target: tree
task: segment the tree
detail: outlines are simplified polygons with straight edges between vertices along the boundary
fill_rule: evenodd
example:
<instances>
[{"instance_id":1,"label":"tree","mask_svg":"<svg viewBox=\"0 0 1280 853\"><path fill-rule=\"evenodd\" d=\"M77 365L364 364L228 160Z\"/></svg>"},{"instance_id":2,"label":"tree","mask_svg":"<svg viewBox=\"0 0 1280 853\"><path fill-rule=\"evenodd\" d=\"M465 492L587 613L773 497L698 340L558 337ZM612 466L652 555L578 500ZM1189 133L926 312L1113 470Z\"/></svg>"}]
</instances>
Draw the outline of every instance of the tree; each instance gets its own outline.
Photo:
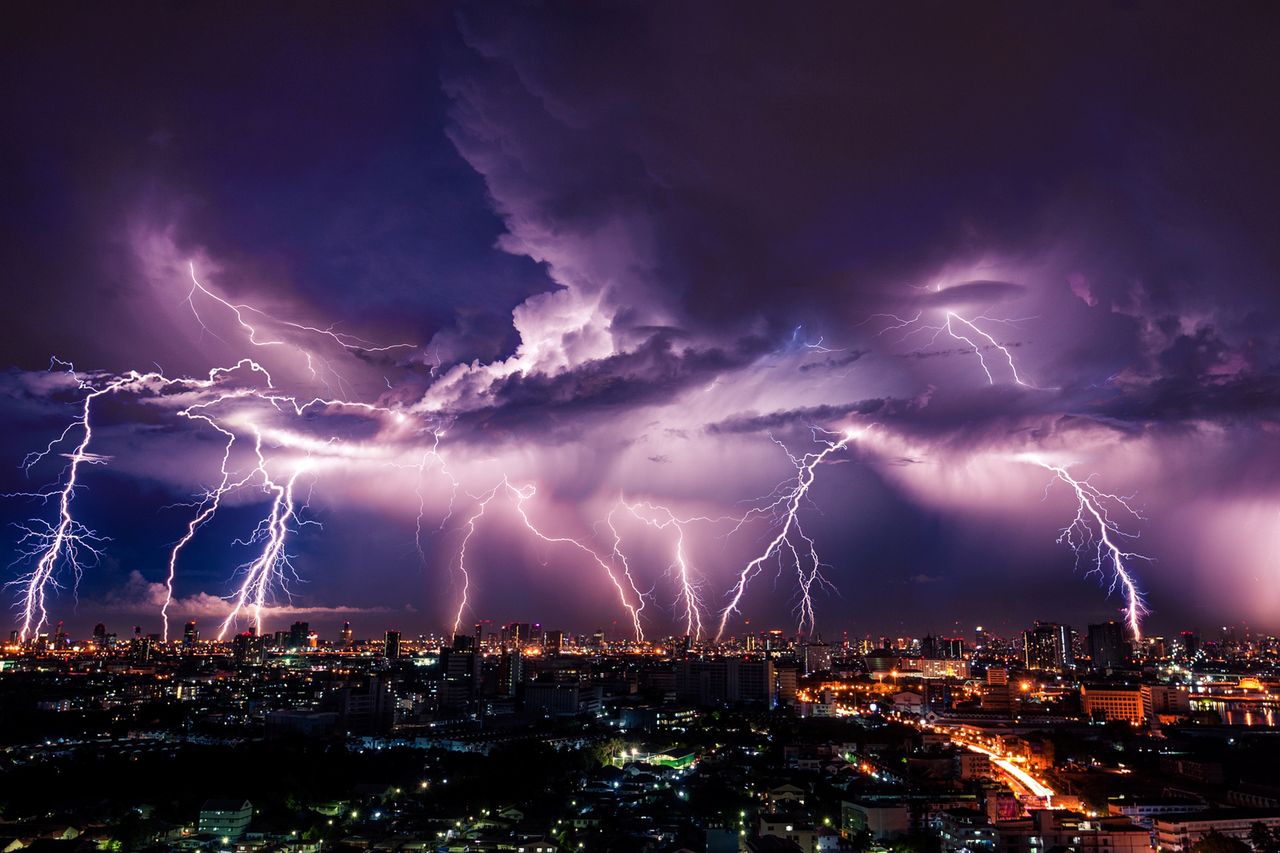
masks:
<instances>
[{"instance_id":1,"label":"tree","mask_svg":"<svg viewBox=\"0 0 1280 853\"><path fill-rule=\"evenodd\" d=\"M1255 853L1280 853L1280 829L1274 832L1261 822L1254 822L1251 827L1249 837Z\"/></svg>"},{"instance_id":2,"label":"tree","mask_svg":"<svg viewBox=\"0 0 1280 853\"><path fill-rule=\"evenodd\" d=\"M613 737L596 744L591 748L593 756L599 765L610 764L614 758L621 752L625 745L625 741L617 737Z\"/></svg>"},{"instance_id":3,"label":"tree","mask_svg":"<svg viewBox=\"0 0 1280 853\"><path fill-rule=\"evenodd\" d=\"M1227 836L1215 830L1210 830L1191 846L1192 853L1252 853L1249 846L1239 839Z\"/></svg>"}]
</instances>

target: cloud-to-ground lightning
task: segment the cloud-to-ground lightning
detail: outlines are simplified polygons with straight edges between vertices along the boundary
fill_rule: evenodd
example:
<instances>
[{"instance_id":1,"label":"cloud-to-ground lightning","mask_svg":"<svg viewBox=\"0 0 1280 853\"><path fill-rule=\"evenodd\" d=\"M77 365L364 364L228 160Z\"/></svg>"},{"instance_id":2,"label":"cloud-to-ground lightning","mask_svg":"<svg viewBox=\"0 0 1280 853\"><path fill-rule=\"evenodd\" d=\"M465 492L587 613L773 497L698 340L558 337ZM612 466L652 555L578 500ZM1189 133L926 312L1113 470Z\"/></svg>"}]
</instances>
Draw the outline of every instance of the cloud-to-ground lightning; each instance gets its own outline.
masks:
<instances>
[{"instance_id":1,"label":"cloud-to-ground lightning","mask_svg":"<svg viewBox=\"0 0 1280 853\"><path fill-rule=\"evenodd\" d=\"M98 464L104 460L88 451L93 435L91 411L94 400L119 389L134 378L121 377L100 388L93 387L83 380L77 380L81 389L87 390L78 417L42 451L29 455L23 464L28 470L79 429L80 438L68 454L63 483L57 490L33 496L56 500L58 510L56 523L52 524L37 518L23 526L19 545L23 556L36 558L35 567L16 581L22 588L20 637L24 640L34 632L38 632L48 620L46 597L49 586L58 587L58 571L64 567L73 575L73 583L77 582L88 560L101 556L100 546L104 539L74 518L71 511L77 489L81 487L80 470L83 464Z\"/></svg>"},{"instance_id":2,"label":"cloud-to-ground lightning","mask_svg":"<svg viewBox=\"0 0 1280 853\"><path fill-rule=\"evenodd\" d=\"M1090 482L1090 478L1076 479L1064 465L1056 465L1033 454L1021 457L1051 472L1055 479L1071 488L1077 502L1077 512L1071 523L1062 529L1058 541L1071 547L1079 558L1089 553L1093 569L1104 577L1110 575L1109 592L1121 591L1125 602L1125 620L1135 640L1142 638L1141 621L1148 611L1143 595L1126 563L1138 560L1149 561L1153 558L1126 549L1122 543L1138 539L1138 534L1127 532L1120 527L1114 516L1118 513L1139 521L1143 517L1131 506L1126 498L1101 491Z\"/></svg>"},{"instance_id":3,"label":"cloud-to-ground lightning","mask_svg":"<svg viewBox=\"0 0 1280 853\"><path fill-rule=\"evenodd\" d=\"M825 582L821 572L823 564L817 552L814 540L805 533L800 518L800 511L815 479L818 466L843 449L860 433L851 428L836 438L826 437L838 434L813 432L822 449L797 456L779 442L796 468L795 477L781 484L767 503L750 511L742 518L739 527L750 519L762 515L774 515L778 529L761 553L743 567L728 594L730 600L721 611L716 636L717 641L722 638L731 615L738 611L742 598L751 579L760 572L767 561L791 556L800 583L799 618L799 630L814 629L816 618L811 595L813 584Z\"/></svg>"},{"instance_id":4,"label":"cloud-to-ground lightning","mask_svg":"<svg viewBox=\"0 0 1280 853\"><path fill-rule=\"evenodd\" d=\"M184 506L191 509L182 533L168 549L161 616L166 641L181 556L233 493L248 490L261 495L265 514L249 535L235 544L256 548L254 556L239 566L218 635L221 640L241 618L250 618L260 632L264 612L295 573L286 545L291 533L303 524L296 489L303 475L317 476L330 463L396 467L413 470L417 512L413 536L421 564L426 565L424 476L436 468L453 490L437 532L446 529L466 479L448 466L442 445L447 416L336 394L315 367L319 362L342 390L348 384L310 344L368 355L410 345L376 346L352 335L278 319L255 307L222 298L199 281L193 264L187 302L201 327L208 329L196 303L206 299L229 312L247 344L302 354L310 376L328 392L319 397L277 385L264 363L247 358L197 377L167 376L162 371L83 375L64 365L79 392L77 416L42 450L29 454L23 465L29 470L67 444L66 465L54 488L22 494L58 506L55 520L34 519L21 527L20 554L35 565L13 583L20 587L21 637L25 640L48 623L48 596L69 573L74 585L108 540L80 522L72 511L76 495L85 488L83 468L107 461L93 450L95 403L107 395L131 395L219 435L221 453L211 484ZM732 524L729 537L760 522L769 525L762 550L738 570L716 620L714 638L722 639L732 615L739 612L749 583L770 564L796 575L798 631L812 633L815 628L814 587L828 585L816 542L804 529L802 514L819 469L860 435L859 428L832 432L813 428L816 449L798 455L774 438L794 467L794 474L744 512L725 517L683 516L657 500L619 500L605 517L613 543L598 548L591 540L551 534L530 516L536 484L517 485L506 475L473 498L455 560L462 587L452 623L457 631L471 602L469 547L492 501L503 496L533 538L577 552L604 573L631 622L636 639L644 640L647 597L631 568L616 517L623 509L634 521L674 537L667 572L676 585L675 616L687 635L698 639L710 634L704 567L696 567L690 556L692 525ZM1074 490L1079 510L1060 538L1081 554L1092 553L1095 570L1107 573L1126 599L1126 621L1137 638L1146 604L1126 563L1145 558L1122 547L1131 536L1116 525L1116 512L1135 514L1125 500L1072 477L1066 467L1032 459ZM934 341L944 333L972 349L992 385L1000 374L989 354L999 352L1014 383L1027 387L1010 350L977 323L1010 322L983 315L969 318L948 310L933 324L889 315L905 337L931 329ZM341 439L314 433L315 419L332 414L359 417L379 430L373 439ZM792 342L811 350L834 352L822 343L802 342L798 328ZM299 335L314 336L305 346L297 341Z\"/></svg>"},{"instance_id":5,"label":"cloud-to-ground lightning","mask_svg":"<svg viewBox=\"0 0 1280 853\"><path fill-rule=\"evenodd\" d=\"M214 429L224 439L217 483L190 505L195 509L183 533L169 550L161 615L166 640L179 556L205 524L214 517L227 494L250 485L261 489L270 499L270 511L246 543L262 543L262 553L243 567L244 573L221 635L246 606L252 608L258 622L273 582L280 579L288 558L283 549L284 536L296 514L292 489L303 466L298 466L280 483L269 474L263 439L267 436L277 445L306 452L325 443L283 430L262 427L242 409L244 404L266 404L276 411L301 417L311 411L335 409L352 410L372 417L403 419L405 414L384 406L343 398L299 397L278 390L265 366L247 357L228 367L213 367L205 378L167 377L162 370L111 375L78 374L71 366L55 359L54 364L66 371L82 394L77 415L43 450L28 454L22 466L29 471L68 440L76 439L57 487L40 492L13 495L55 502L59 511L53 523L37 518L22 526L19 559L32 558L35 566L13 582L22 588L20 636L25 640L48 622L47 594L60 586L59 576L68 572L76 585L88 563L98 557L105 539L77 520L71 511L77 492L83 489L82 467L107 461L90 449L94 438L94 405L103 396L126 393L152 399L170 395L173 399L190 398L175 414ZM251 306L229 302L201 285L191 264L192 289L186 299L202 328L207 329L194 304L197 291L228 309L254 346L286 346L305 353L313 376L317 376L309 353L285 340L262 340L261 331L246 318L248 312L295 331L319 335L349 351L382 352L410 345L376 346L356 336L275 319ZM244 477L232 473L231 458L239 434L253 435L256 464ZM261 383L233 384L239 374L260 376ZM438 438L428 454L438 451Z\"/></svg>"},{"instance_id":6,"label":"cloud-to-ground lightning","mask_svg":"<svg viewBox=\"0 0 1280 853\"><path fill-rule=\"evenodd\" d=\"M64 469L60 486L50 491L25 495L56 501L58 509L57 521L53 525L39 518L22 525L21 556L36 560L34 567L15 582L22 587L20 636L24 639L41 629L47 620L47 591L59 586L58 576L64 568L71 574L73 583L78 582L87 562L100 556L100 544L106 540L74 518L71 509L77 490L82 489L81 466L88 464L101 464L107 460L89 450L93 437L93 404L101 398L115 393L178 390L206 390L216 386L242 368L268 374L256 363L244 360L229 368L214 368L205 379L186 378L171 379L158 372L142 373L133 371L95 383L95 377L79 376L71 365L55 360L55 364L63 367L85 394L79 405L79 414L45 449L28 455L23 464L28 471L78 431L79 439L66 455L68 462Z\"/></svg>"},{"instance_id":7,"label":"cloud-to-ground lightning","mask_svg":"<svg viewBox=\"0 0 1280 853\"><path fill-rule=\"evenodd\" d=\"M591 547L572 537L550 535L542 531L529 517L526 505L536 494L536 487L531 484L516 486L504 476L496 485L476 498L476 507L465 523L466 532L459 547L457 564L464 583L453 626L455 634L460 627L468 602L470 576L467 564L467 548L480 520L495 497L502 492L508 495L525 528L538 539L549 544L567 545L585 555L603 571L618 594L620 603L631 619L635 638L641 642L645 638L641 615L645 605L644 597L632 580L629 571L625 571L620 578L616 567Z\"/></svg>"},{"instance_id":8,"label":"cloud-to-ground lightning","mask_svg":"<svg viewBox=\"0 0 1280 853\"><path fill-rule=\"evenodd\" d=\"M696 573L686 550L686 525L696 522L713 522L717 520L703 517L691 518L679 518L669 508L646 501L631 503L622 500L610 513L607 522L614 537L614 554L622 566L626 577L631 581L630 564L622 548L622 541L615 524L614 515L619 507L625 508L632 516L647 526L660 530L675 529L674 550L670 568L676 579L678 587L676 607L683 621L685 634L695 639L702 638L704 605L701 594L702 582Z\"/></svg>"}]
</instances>

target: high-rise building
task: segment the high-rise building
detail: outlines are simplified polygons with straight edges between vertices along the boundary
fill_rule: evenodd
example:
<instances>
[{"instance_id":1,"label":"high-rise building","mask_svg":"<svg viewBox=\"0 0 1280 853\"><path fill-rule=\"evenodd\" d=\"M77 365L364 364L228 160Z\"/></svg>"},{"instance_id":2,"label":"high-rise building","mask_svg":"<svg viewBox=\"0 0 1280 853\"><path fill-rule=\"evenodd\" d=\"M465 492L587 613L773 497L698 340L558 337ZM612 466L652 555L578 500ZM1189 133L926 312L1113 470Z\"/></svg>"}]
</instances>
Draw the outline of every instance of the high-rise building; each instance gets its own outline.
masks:
<instances>
[{"instance_id":1,"label":"high-rise building","mask_svg":"<svg viewBox=\"0 0 1280 853\"><path fill-rule=\"evenodd\" d=\"M750 660L739 658L724 658L709 660L687 659L678 663L676 673L676 691L681 700L703 705L731 704L745 702L773 705L776 694L775 671L772 660Z\"/></svg>"},{"instance_id":2,"label":"high-rise building","mask_svg":"<svg viewBox=\"0 0 1280 853\"><path fill-rule=\"evenodd\" d=\"M481 655L476 637L456 634L451 647L441 650L440 662L442 678L439 694L440 708L445 711L466 712L473 709L478 700L481 682Z\"/></svg>"},{"instance_id":3,"label":"high-rise building","mask_svg":"<svg viewBox=\"0 0 1280 853\"><path fill-rule=\"evenodd\" d=\"M341 647L345 649L353 647L353 633L350 621L345 621L341 629L339 641Z\"/></svg>"},{"instance_id":4,"label":"high-rise building","mask_svg":"<svg viewBox=\"0 0 1280 853\"><path fill-rule=\"evenodd\" d=\"M257 637L252 629L236 635L233 639L233 659L236 664L242 666L254 666L262 664L264 657L263 638Z\"/></svg>"},{"instance_id":5,"label":"high-rise building","mask_svg":"<svg viewBox=\"0 0 1280 853\"><path fill-rule=\"evenodd\" d=\"M1027 669L1037 671L1051 671L1055 672L1074 668L1074 655L1072 649L1072 632L1069 626L1037 622L1034 627L1024 632L1024 662Z\"/></svg>"},{"instance_id":6,"label":"high-rise building","mask_svg":"<svg viewBox=\"0 0 1280 853\"><path fill-rule=\"evenodd\" d=\"M530 623L522 623L512 622L502 627L500 631L500 646L505 650L516 648L522 648L531 641L532 629Z\"/></svg>"},{"instance_id":7,"label":"high-rise building","mask_svg":"<svg viewBox=\"0 0 1280 853\"><path fill-rule=\"evenodd\" d=\"M543 633L543 645L548 655L554 657L559 655L561 651L563 643L563 632L559 630L548 630Z\"/></svg>"},{"instance_id":8,"label":"high-rise building","mask_svg":"<svg viewBox=\"0 0 1280 853\"><path fill-rule=\"evenodd\" d=\"M196 621L192 620L186 623L183 636L182 647L185 652L189 652L193 651L199 640L199 635Z\"/></svg>"},{"instance_id":9,"label":"high-rise building","mask_svg":"<svg viewBox=\"0 0 1280 853\"><path fill-rule=\"evenodd\" d=\"M804 666L806 675L821 672L830 671L832 663L832 650L829 645L820 641L807 644L804 648Z\"/></svg>"},{"instance_id":10,"label":"high-rise building","mask_svg":"<svg viewBox=\"0 0 1280 853\"><path fill-rule=\"evenodd\" d=\"M1193 631L1185 631L1180 634L1181 653L1183 658L1189 660L1196 657L1200 650L1201 644L1199 635Z\"/></svg>"},{"instance_id":11,"label":"high-rise building","mask_svg":"<svg viewBox=\"0 0 1280 853\"><path fill-rule=\"evenodd\" d=\"M401 632L394 630L386 630L384 637L384 656L389 660L395 660L399 658L400 654Z\"/></svg>"},{"instance_id":12,"label":"high-rise building","mask_svg":"<svg viewBox=\"0 0 1280 853\"><path fill-rule=\"evenodd\" d=\"M974 637L975 649L980 650L985 649L989 641L987 633L983 626L977 626L975 630Z\"/></svg>"},{"instance_id":13,"label":"high-rise building","mask_svg":"<svg viewBox=\"0 0 1280 853\"><path fill-rule=\"evenodd\" d=\"M298 621L292 624L289 635L288 648L292 650L301 650L307 647L307 640L309 633L309 623Z\"/></svg>"},{"instance_id":14,"label":"high-rise building","mask_svg":"<svg viewBox=\"0 0 1280 853\"><path fill-rule=\"evenodd\" d=\"M95 625L93 632L93 641L96 648L101 649L105 648L106 642L107 631L104 623L99 623Z\"/></svg>"},{"instance_id":15,"label":"high-rise building","mask_svg":"<svg viewBox=\"0 0 1280 853\"><path fill-rule=\"evenodd\" d=\"M1116 620L1107 622L1088 626L1088 650L1091 661L1091 668L1099 671L1118 668L1124 666L1128 657L1123 628Z\"/></svg>"},{"instance_id":16,"label":"high-rise building","mask_svg":"<svg viewBox=\"0 0 1280 853\"><path fill-rule=\"evenodd\" d=\"M523 678L523 660L520 648L516 647L503 653L499 676L499 684L502 695L509 697L516 696Z\"/></svg>"}]
</instances>

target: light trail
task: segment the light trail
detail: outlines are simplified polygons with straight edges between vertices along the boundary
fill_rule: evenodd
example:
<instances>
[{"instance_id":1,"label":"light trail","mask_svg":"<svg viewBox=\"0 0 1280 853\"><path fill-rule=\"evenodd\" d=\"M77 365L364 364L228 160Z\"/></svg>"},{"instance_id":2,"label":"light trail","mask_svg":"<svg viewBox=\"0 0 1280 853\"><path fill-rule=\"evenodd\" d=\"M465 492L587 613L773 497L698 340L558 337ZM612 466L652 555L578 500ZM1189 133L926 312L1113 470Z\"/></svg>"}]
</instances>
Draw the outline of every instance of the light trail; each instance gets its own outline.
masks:
<instances>
[{"instance_id":1,"label":"light trail","mask_svg":"<svg viewBox=\"0 0 1280 853\"><path fill-rule=\"evenodd\" d=\"M951 737L961 743L967 748L988 756L1000 769L1019 783L1032 795L1044 799L1047 805L1051 805L1051 801L1055 794L1054 790L1036 778L1003 755L967 738L951 732Z\"/></svg>"}]
</instances>

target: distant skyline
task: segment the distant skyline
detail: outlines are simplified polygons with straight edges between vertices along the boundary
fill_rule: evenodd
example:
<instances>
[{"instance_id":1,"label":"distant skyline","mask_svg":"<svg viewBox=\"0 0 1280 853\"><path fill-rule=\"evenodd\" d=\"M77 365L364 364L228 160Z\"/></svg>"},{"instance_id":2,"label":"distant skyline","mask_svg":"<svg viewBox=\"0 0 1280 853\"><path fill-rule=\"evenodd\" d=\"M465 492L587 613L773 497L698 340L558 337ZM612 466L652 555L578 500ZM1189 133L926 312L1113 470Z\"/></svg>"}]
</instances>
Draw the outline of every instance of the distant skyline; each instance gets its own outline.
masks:
<instances>
[{"instance_id":1,"label":"distant skyline","mask_svg":"<svg viewBox=\"0 0 1280 853\"><path fill-rule=\"evenodd\" d=\"M1280 633L1280 385L1280 114L1280 10L1271 4L914 5L832 4L391 4L368 8L208 5L19 9L2 36L6 122L0 262L11 317L0 340L0 519L8 624L31 634L63 621L83 635L98 621L178 634L189 617L211 633L306 621L442 633L484 618L652 636L742 634L747 626L850 634L1016 632L1040 618L1080 627L1113 618L1158 635L1237 624Z\"/></svg>"},{"instance_id":2,"label":"distant skyline","mask_svg":"<svg viewBox=\"0 0 1280 853\"><path fill-rule=\"evenodd\" d=\"M339 641L345 622L349 622L356 641L381 641L386 631L400 631L407 640L426 635L447 639L450 632L432 628L414 629L410 620L392 619L384 624L377 621L374 614L358 614L353 618L334 618L326 615L318 620L302 613L278 621L264 621L263 636L289 632L294 622L304 622L322 643ZM974 647L976 631L981 627L986 636L1010 640L1017 639L1037 622L1066 625L1079 635L1081 642L1087 642L1089 625L1103 624L1107 619L1074 622L1064 618L1041 618L1004 630L995 622L936 629L902 626L895 630L847 629L850 642L869 637L877 641L882 637L922 639L927 636L962 638L969 650ZM497 635L505 625L516 621L540 625L544 630L563 631L569 637L589 637L598 629L603 629L609 641L633 639L629 626L614 621L586 627L538 622L530 618L502 620L480 620L486 635ZM1153 621L1145 636L1174 640L1185 631L1195 632L1205 643L1222 640L1224 630L1234 630L1235 639L1243 640L1247 631L1252 636L1275 636L1274 632L1241 623L1206 626L1179 626L1164 631ZM81 617L64 622L64 631L74 639L88 639L98 623L122 640L133 635L134 627L141 628L144 635L156 634L154 622L142 613L142 620L115 622L102 618L87 620L81 630ZM795 637L794 626L784 624L761 626L754 623L725 638L741 637L749 633L762 634L780 629L788 638ZM842 643L846 629L820 630L812 638L833 644ZM212 639L206 630L216 629L218 622L196 620L201 641ZM188 619L175 619L169 640L181 640ZM655 633L647 639L658 640L681 635ZM461 627L461 633L471 634L475 623Z\"/></svg>"}]
</instances>

